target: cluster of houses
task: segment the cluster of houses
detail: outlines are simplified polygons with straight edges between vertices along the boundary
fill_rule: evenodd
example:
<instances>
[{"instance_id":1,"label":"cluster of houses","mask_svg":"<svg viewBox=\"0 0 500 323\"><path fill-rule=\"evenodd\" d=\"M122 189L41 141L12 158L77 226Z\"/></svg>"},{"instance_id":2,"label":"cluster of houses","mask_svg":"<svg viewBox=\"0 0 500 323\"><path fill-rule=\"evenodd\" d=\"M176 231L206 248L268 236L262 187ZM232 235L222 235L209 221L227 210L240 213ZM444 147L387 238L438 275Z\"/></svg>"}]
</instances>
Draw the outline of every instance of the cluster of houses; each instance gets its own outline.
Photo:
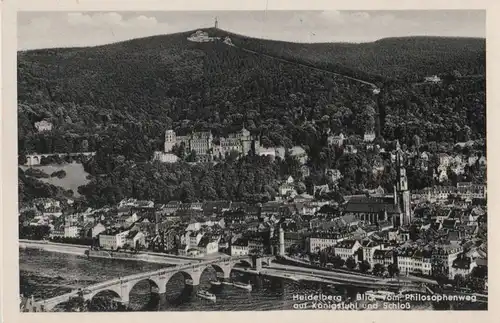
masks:
<instances>
[{"instance_id":1,"label":"cluster of houses","mask_svg":"<svg viewBox=\"0 0 500 323\"><path fill-rule=\"evenodd\" d=\"M470 182L458 182L456 186L437 186L425 188L421 190L412 192L412 199L419 202L442 203L454 198L468 202L472 202L474 200L486 200L487 196L487 192L486 185L482 184L474 184Z\"/></svg>"},{"instance_id":2,"label":"cluster of houses","mask_svg":"<svg viewBox=\"0 0 500 323\"><path fill-rule=\"evenodd\" d=\"M337 235L315 234L308 239L316 241L310 245L320 249L328 248L336 255L346 262L350 257L358 264L365 261L373 268L377 266L386 270L390 265L399 269L400 274L405 275L417 274L430 276L437 271L443 273L447 278L452 279L458 274L464 276L471 274L474 268L480 266L487 267L486 245L482 244L478 246L465 246L456 242L445 241L440 243L429 243L425 245L420 245L410 240L408 231L402 230L390 230L386 233L391 237L381 240L379 234L363 239L339 239Z\"/></svg>"},{"instance_id":3,"label":"cluster of houses","mask_svg":"<svg viewBox=\"0 0 500 323\"><path fill-rule=\"evenodd\" d=\"M352 258L358 263L366 260L372 268L377 265L386 267L392 264L398 267L402 274L416 274L431 275L437 266L443 266L445 274L451 279L457 274L468 275L478 266L486 266L486 210L481 206L475 206L470 203L454 204L420 204L414 208L412 223L407 226L394 226L389 217L369 218L360 215L363 211L324 201L309 200L300 202L278 201L252 205L241 202L219 201L184 203L174 201L166 204L156 205L152 202L127 199L113 207L94 210L89 208L78 212L66 212L65 208L71 209L71 205L52 199L38 199L33 201L31 207L22 208L22 212L35 209L40 211L26 225L49 225L50 237L83 238L93 238L101 248L110 250L146 248L150 250L194 257L204 257L222 252L229 255L264 254L279 254L282 246L286 253L292 255L316 254L327 249L344 260Z\"/></svg>"},{"instance_id":4,"label":"cluster of houses","mask_svg":"<svg viewBox=\"0 0 500 323\"><path fill-rule=\"evenodd\" d=\"M434 178L438 180L440 183L444 182L448 180L448 170L457 175L460 175L464 174L467 166L479 165L481 167L486 167L486 157L474 155L470 156L465 156L462 154L449 155L449 154L442 153L438 155L439 163L437 170L434 174ZM420 169L426 172L428 165L429 155L426 153L422 153L420 161Z\"/></svg>"},{"instance_id":5,"label":"cluster of houses","mask_svg":"<svg viewBox=\"0 0 500 323\"><path fill-rule=\"evenodd\" d=\"M286 231L284 236L286 249L293 253L299 250L306 253L316 253L328 250L345 261L351 257L357 263L364 261L368 262L372 268L377 265L388 268L389 264L397 267L401 274L413 274L432 275L437 270L444 273L449 279L453 279L457 274L464 276L468 275L478 266L486 267L487 260L486 235L486 212L482 206L462 205L420 206L415 210L412 225L405 227L394 227L389 221L380 221L375 224L370 224L352 215L335 215L335 208L328 206L322 207L309 222L309 228L294 232Z\"/></svg>"}]
</instances>

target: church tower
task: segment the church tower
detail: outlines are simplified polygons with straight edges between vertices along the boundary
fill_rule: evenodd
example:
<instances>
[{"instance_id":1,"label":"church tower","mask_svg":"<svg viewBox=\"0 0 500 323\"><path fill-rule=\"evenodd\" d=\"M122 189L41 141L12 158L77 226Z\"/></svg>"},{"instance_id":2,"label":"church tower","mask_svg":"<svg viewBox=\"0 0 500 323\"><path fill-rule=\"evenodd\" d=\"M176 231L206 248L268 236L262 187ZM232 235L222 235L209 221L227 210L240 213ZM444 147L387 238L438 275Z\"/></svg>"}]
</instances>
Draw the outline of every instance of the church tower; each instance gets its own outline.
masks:
<instances>
[{"instance_id":1,"label":"church tower","mask_svg":"<svg viewBox=\"0 0 500 323\"><path fill-rule=\"evenodd\" d=\"M395 193L396 201L402 213L402 217L400 220L400 225L409 225L411 220L410 194L408 187L408 179L406 174L406 170L404 166L403 153L398 140L397 140L396 149L396 166L397 180Z\"/></svg>"}]
</instances>

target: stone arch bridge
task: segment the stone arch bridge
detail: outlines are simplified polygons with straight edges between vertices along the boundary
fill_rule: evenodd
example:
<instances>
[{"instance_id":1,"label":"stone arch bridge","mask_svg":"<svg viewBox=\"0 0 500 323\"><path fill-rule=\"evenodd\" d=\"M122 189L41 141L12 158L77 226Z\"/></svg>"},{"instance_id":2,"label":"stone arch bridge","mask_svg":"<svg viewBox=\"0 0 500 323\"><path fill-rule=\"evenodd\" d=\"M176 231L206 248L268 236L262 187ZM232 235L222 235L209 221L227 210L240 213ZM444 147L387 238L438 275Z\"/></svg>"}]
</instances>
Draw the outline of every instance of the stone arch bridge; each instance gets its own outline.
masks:
<instances>
[{"instance_id":1,"label":"stone arch bridge","mask_svg":"<svg viewBox=\"0 0 500 323\"><path fill-rule=\"evenodd\" d=\"M100 292L109 291L113 292L126 305L129 301L130 293L135 285L140 282L145 280L150 282L158 288L158 293L162 294L166 292L166 286L168 282L175 274L180 273L184 276L185 280L192 280L191 285L195 286L199 285L202 273L209 267L214 268L217 273L217 277L226 279L230 278L231 271L236 264L245 264L254 268L260 269L263 264L268 264L275 258L271 256L252 259L252 256L240 256L238 257L222 257L212 260L200 261L202 262L184 264L150 272L136 274L95 284L85 288L83 295L84 300L90 300ZM34 302L30 311L39 312L47 312L52 310L58 305L68 301L79 294L79 290L75 290L69 293L44 300Z\"/></svg>"},{"instance_id":2,"label":"stone arch bridge","mask_svg":"<svg viewBox=\"0 0 500 323\"><path fill-rule=\"evenodd\" d=\"M96 152L82 152L78 153L62 153L40 154L32 154L26 155L26 161L25 165L27 166L31 166L40 165L43 157L47 157L58 156L62 158L68 156L72 157L81 156L91 157L95 156Z\"/></svg>"}]
</instances>

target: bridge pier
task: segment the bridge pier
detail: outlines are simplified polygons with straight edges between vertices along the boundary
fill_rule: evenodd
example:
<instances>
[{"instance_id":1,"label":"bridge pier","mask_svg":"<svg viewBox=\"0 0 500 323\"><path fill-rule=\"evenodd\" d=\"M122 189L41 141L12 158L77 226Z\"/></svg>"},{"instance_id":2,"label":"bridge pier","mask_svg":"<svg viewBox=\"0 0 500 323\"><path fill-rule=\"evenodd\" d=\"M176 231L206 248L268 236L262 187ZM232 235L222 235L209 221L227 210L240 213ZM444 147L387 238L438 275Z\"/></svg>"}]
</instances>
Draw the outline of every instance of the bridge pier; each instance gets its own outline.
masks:
<instances>
[{"instance_id":1,"label":"bridge pier","mask_svg":"<svg viewBox=\"0 0 500 323\"><path fill-rule=\"evenodd\" d=\"M121 292L120 295L121 300L123 304L128 305L129 301L130 292L133 286L131 287L129 287L129 283L122 283L120 287Z\"/></svg>"},{"instance_id":2,"label":"bridge pier","mask_svg":"<svg viewBox=\"0 0 500 323\"><path fill-rule=\"evenodd\" d=\"M188 287L190 288L189 299L191 300L195 298L197 293L199 290L199 285L193 285Z\"/></svg>"},{"instance_id":3,"label":"bridge pier","mask_svg":"<svg viewBox=\"0 0 500 323\"><path fill-rule=\"evenodd\" d=\"M166 278L161 279L157 282L158 288L158 294L160 294L161 295L166 293L166 285L170 277L168 279Z\"/></svg>"}]
</instances>

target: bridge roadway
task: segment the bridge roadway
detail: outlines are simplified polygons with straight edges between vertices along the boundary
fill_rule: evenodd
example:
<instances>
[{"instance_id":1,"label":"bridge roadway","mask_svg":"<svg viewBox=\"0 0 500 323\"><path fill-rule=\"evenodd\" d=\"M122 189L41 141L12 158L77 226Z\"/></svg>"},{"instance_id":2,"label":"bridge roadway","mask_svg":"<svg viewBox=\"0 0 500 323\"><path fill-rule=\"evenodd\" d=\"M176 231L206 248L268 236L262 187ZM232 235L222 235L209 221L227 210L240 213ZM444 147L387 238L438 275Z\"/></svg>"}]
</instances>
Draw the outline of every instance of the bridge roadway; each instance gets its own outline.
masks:
<instances>
[{"instance_id":1,"label":"bridge roadway","mask_svg":"<svg viewBox=\"0 0 500 323\"><path fill-rule=\"evenodd\" d=\"M289 278L293 280L303 280L342 284L347 284L351 286L366 287L391 287L412 286L418 286L414 282L403 279L398 280L394 279L387 279L355 273L351 274L332 271L304 268L295 266L272 263L270 266L255 272L267 275Z\"/></svg>"},{"instance_id":2,"label":"bridge roadway","mask_svg":"<svg viewBox=\"0 0 500 323\"><path fill-rule=\"evenodd\" d=\"M120 298L123 303L128 303L130 291L139 281L148 280L158 288L158 292L162 294L166 292L166 285L171 278L177 273L181 273L187 281L187 279L192 280L192 285L199 285L201 275L206 268L210 266L216 270L218 276L222 278L228 279L235 264L242 262L252 265L251 257L247 256L241 256L237 257L221 257L214 259L174 266L150 272L140 273L95 284L84 288L83 296L84 300L90 300L99 293L105 291L110 291ZM68 301L73 297L78 296L79 290L74 291L48 299L34 302L32 310L37 312L42 311L50 311L57 305ZM272 257L262 258L262 261L269 263Z\"/></svg>"}]
</instances>

